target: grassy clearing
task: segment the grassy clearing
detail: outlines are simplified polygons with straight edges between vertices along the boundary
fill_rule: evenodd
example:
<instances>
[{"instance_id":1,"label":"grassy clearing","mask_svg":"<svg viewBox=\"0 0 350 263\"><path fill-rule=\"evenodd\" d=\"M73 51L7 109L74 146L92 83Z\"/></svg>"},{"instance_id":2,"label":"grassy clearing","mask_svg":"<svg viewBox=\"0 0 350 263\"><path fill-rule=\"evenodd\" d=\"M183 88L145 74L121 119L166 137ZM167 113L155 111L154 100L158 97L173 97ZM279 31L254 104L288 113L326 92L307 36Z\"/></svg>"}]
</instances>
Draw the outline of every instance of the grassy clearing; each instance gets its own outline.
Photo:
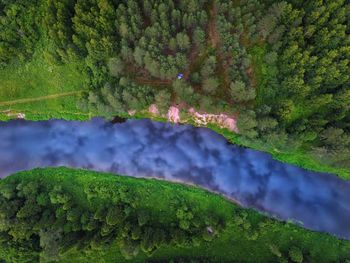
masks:
<instances>
[{"instance_id":1,"label":"grassy clearing","mask_svg":"<svg viewBox=\"0 0 350 263\"><path fill-rule=\"evenodd\" d=\"M11 64L5 68L0 70L0 102L5 101L37 97L53 94L61 93L83 89L82 77L74 64L55 66L49 64L42 58L37 55L33 59L32 61L26 64L20 64L15 63Z\"/></svg>"},{"instance_id":2,"label":"grassy clearing","mask_svg":"<svg viewBox=\"0 0 350 263\"><path fill-rule=\"evenodd\" d=\"M19 104L28 103L37 101L48 100L63 97L73 95L73 96L81 93L81 91L70 91L72 92L67 92L63 93L53 94L40 97L31 98L27 98L14 100L0 102L0 106L9 106Z\"/></svg>"},{"instance_id":3,"label":"grassy clearing","mask_svg":"<svg viewBox=\"0 0 350 263\"><path fill-rule=\"evenodd\" d=\"M27 120L47 120L53 118L59 119L74 120L87 120L91 117L90 114L81 112L78 110L76 104L79 94L75 94L73 95L65 96L52 99L46 99L29 102L3 106L0 106L0 120L7 120L14 117L8 116L8 114L24 113Z\"/></svg>"},{"instance_id":4,"label":"grassy clearing","mask_svg":"<svg viewBox=\"0 0 350 263\"><path fill-rule=\"evenodd\" d=\"M15 62L0 70L0 120L8 119L4 111L22 112L26 114L29 119L41 119L35 116L52 116L58 118L66 118L73 119L73 116L84 116L77 111L76 103L76 99L79 91L85 90L83 74L79 71L79 67L78 63L74 63L63 65L56 65L48 63L44 56L45 52L38 48L31 61L24 64Z\"/></svg>"},{"instance_id":5,"label":"grassy clearing","mask_svg":"<svg viewBox=\"0 0 350 263\"><path fill-rule=\"evenodd\" d=\"M264 58L266 54L266 47L264 43L260 46L256 45L256 46L251 47L247 50L252 57L252 65L254 74L253 74L255 79L255 83L257 83L256 89L257 95L256 100L257 104L262 104L264 100L264 90L266 85L269 72L269 71L264 62ZM274 72L270 73L274 75Z\"/></svg>"},{"instance_id":6,"label":"grassy clearing","mask_svg":"<svg viewBox=\"0 0 350 263\"><path fill-rule=\"evenodd\" d=\"M169 262L172 258L176 262L221 262L284 262L291 261L289 252L292 247L298 247L303 255L304 262L343 262L350 257L350 242L338 240L330 235L309 231L291 224L271 219L253 210L240 208L220 196L195 187L152 179L140 179L109 174L63 168L49 168L22 172L0 181L0 186L13 182L19 183L38 182L47 186L59 186L68 194L73 197L72 202L79 205L82 210L100 206L108 196L119 189L129 189L137 202L134 207L151 210L155 224L173 218L176 212L171 204L176 200L187 200L186 203L201 213L199 220L210 214L220 214L224 218L225 226L219 233L217 237L210 241L201 240L196 246L170 244L161 246L149 257L141 249L136 257L128 261L124 259L119 250L119 244L117 240L110 245L95 245L93 249L80 250L74 247L62 254L60 262ZM15 259L22 254L7 245L0 245L0 259L11 257ZM85 190L95 186L103 187L105 194L88 201ZM24 249L23 253L27 253Z\"/></svg>"}]
</instances>

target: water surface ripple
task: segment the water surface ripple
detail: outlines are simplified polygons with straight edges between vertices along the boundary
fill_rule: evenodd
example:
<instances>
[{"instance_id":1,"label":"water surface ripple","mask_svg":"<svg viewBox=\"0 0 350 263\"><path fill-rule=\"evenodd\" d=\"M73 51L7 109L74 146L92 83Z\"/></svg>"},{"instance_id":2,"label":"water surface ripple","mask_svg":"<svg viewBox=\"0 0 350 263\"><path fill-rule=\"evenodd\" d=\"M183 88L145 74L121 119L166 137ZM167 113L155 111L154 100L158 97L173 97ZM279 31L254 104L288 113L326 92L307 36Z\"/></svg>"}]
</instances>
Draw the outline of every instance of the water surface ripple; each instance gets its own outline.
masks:
<instances>
[{"instance_id":1,"label":"water surface ripple","mask_svg":"<svg viewBox=\"0 0 350 263\"><path fill-rule=\"evenodd\" d=\"M333 175L312 172L273 160L269 154L232 145L221 136L206 128L196 128L185 125L174 125L146 120L132 120L119 124L108 123L102 119L97 118L87 122L55 120L35 122L19 120L7 122L0 122L0 177L4 177L18 171L37 167L64 166L112 172L137 177L154 177L191 183L225 195L239 201L243 206L255 208L284 220L291 219L302 222L306 228L318 231L324 231L350 240L350 182L342 180Z\"/></svg>"}]
</instances>

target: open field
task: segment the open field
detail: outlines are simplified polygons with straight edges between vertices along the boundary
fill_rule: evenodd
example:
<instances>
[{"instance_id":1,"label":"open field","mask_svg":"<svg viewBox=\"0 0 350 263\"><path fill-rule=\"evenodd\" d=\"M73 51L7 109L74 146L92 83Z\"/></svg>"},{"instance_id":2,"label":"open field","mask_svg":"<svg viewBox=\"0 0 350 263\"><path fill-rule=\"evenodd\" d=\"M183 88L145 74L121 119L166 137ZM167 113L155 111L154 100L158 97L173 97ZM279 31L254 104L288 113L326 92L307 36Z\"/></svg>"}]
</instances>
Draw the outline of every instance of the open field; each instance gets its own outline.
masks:
<instances>
[{"instance_id":1,"label":"open field","mask_svg":"<svg viewBox=\"0 0 350 263\"><path fill-rule=\"evenodd\" d=\"M81 114L76 107L76 101L82 91L87 89L84 86L84 79L83 75L79 70L78 64L72 63L68 65L56 65L48 63L39 49L30 62L23 64L15 62L0 70L0 120L8 119L6 112L21 113L25 113L28 119L46 119L51 117L73 119L74 117L78 119L84 118L85 114Z\"/></svg>"}]
</instances>

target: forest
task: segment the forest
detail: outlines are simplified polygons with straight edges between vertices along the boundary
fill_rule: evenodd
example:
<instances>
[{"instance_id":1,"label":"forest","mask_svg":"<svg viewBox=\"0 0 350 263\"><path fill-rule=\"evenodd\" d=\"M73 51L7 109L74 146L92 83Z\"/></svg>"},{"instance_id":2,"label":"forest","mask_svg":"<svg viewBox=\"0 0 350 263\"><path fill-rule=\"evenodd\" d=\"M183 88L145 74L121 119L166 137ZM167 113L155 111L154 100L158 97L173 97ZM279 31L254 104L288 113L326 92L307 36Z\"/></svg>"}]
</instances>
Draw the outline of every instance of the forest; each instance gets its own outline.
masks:
<instances>
[{"instance_id":1,"label":"forest","mask_svg":"<svg viewBox=\"0 0 350 263\"><path fill-rule=\"evenodd\" d=\"M195 187L156 180L133 178L89 171L64 168L47 168L21 172L0 181L0 262L63 262L131 262L187 262L257 262L257 257L262 262L348 262L350 258L350 242L326 234L310 231L290 223L277 221L252 210L241 208L220 196Z\"/></svg>"},{"instance_id":2,"label":"forest","mask_svg":"<svg viewBox=\"0 0 350 263\"><path fill-rule=\"evenodd\" d=\"M43 75L60 67L60 74L65 78L72 78L67 85L80 90L79 85L83 83L82 93L78 101L72 96L61 102L55 102L60 109L75 108L75 102L84 119L93 116L126 116L130 110L143 111L154 103L162 114L166 114L170 106L177 106L184 115L190 107L201 113L227 114L237 119L240 143L276 153L294 153L300 159L310 158L320 164L350 171L350 0L344 0L233 0L19 0L0 0L0 71L16 68L25 68L34 60ZM60 168L28 171L17 174L0 181L0 262L98 262L102 260L109 262L165 262L228 262L236 261L255 262L258 257L263 262L350 262L350 243L325 234L308 231L293 224L270 219L252 210L240 208L221 197L196 188L154 180L149 181L71 169ZM34 118L57 116L50 112L38 113L34 111ZM219 131L229 138L237 136L231 132ZM29 90L26 94L40 95L42 91ZM59 91L62 77L54 80ZM70 111L72 118L79 117ZM40 107L46 103L37 102Z\"/></svg>"},{"instance_id":3,"label":"forest","mask_svg":"<svg viewBox=\"0 0 350 263\"><path fill-rule=\"evenodd\" d=\"M29 61L38 47L43 48L45 60L52 64L76 64L89 91L84 93L78 103L80 109L97 115L112 116L125 114L129 110L143 110L155 102L161 113L166 113L170 105L176 105L182 110L192 107L201 112L230 114L236 118L242 139L250 143L258 142L278 151L304 152L321 163L349 170L350 164L350 3L346 0L324 0L312 1L290 0L285 1L267 0L243 0L239 1L219 0L157 0L114 0L34 0L28 1L0 0L0 68L5 68L14 63L25 63Z\"/></svg>"}]
</instances>

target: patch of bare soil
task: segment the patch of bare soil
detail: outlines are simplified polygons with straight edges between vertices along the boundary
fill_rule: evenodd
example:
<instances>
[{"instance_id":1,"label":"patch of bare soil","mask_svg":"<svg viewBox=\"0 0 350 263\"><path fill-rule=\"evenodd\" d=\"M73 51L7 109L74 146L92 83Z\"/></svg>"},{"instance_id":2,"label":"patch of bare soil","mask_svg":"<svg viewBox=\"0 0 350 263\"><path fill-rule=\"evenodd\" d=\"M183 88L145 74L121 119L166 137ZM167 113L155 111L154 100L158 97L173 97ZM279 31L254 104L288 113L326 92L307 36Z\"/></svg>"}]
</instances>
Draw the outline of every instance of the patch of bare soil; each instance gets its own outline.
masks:
<instances>
[{"instance_id":1,"label":"patch of bare soil","mask_svg":"<svg viewBox=\"0 0 350 263\"><path fill-rule=\"evenodd\" d=\"M220 40L220 37L218 33L216 25L216 21L217 13L218 13L217 6L215 2L214 1L210 10L209 16L210 16L208 27L208 35L210 43L213 48L217 48Z\"/></svg>"},{"instance_id":2,"label":"patch of bare soil","mask_svg":"<svg viewBox=\"0 0 350 263\"><path fill-rule=\"evenodd\" d=\"M226 128L231 131L238 133L239 131L236 124L236 120L234 116L228 115L223 113L219 114L201 113L197 111L193 108L185 109L189 114L191 119L199 126L203 126L206 127L209 123L216 124L222 128ZM166 115L160 115L157 105L153 104L148 108L148 112L154 116L158 116L166 117L169 122L178 123L182 122L186 122L186 120L181 120L180 114L181 106L171 106L168 111ZM130 115L134 115L136 113L131 111Z\"/></svg>"},{"instance_id":3,"label":"patch of bare soil","mask_svg":"<svg viewBox=\"0 0 350 263\"><path fill-rule=\"evenodd\" d=\"M163 86L167 86L171 85L172 81L170 80L166 80L150 76L148 72L144 69L136 66L135 65L127 64L126 67L126 73L127 71L129 75L137 84L144 85L154 86L156 87Z\"/></svg>"},{"instance_id":4,"label":"patch of bare soil","mask_svg":"<svg viewBox=\"0 0 350 263\"><path fill-rule=\"evenodd\" d=\"M257 82L254 72L254 67L252 66L250 66L247 70L246 72L250 80L251 84L252 87L256 87L257 83Z\"/></svg>"},{"instance_id":5,"label":"patch of bare soil","mask_svg":"<svg viewBox=\"0 0 350 263\"><path fill-rule=\"evenodd\" d=\"M145 85L156 86L167 86L171 85L172 81L171 80L153 79L148 78L144 77L136 77L135 80L136 83Z\"/></svg>"}]
</instances>

